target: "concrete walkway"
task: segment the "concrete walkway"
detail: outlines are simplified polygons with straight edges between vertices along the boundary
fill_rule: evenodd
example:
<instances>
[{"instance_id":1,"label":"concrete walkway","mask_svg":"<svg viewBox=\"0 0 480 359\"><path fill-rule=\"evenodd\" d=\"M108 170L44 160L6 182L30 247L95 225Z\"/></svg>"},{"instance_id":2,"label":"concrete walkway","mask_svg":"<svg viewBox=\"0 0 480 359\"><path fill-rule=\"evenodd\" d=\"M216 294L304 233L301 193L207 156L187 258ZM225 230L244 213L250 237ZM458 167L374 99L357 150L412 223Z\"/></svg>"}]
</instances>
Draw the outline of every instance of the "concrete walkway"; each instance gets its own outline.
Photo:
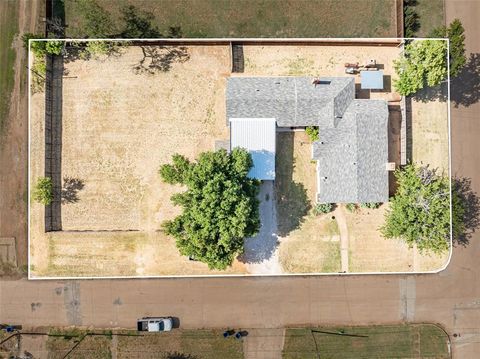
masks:
<instances>
[{"instance_id":1,"label":"concrete walkway","mask_svg":"<svg viewBox=\"0 0 480 359\"><path fill-rule=\"evenodd\" d=\"M341 258L341 271L347 273L349 272L349 239L348 228L344 210L344 206L338 204L333 213L337 222L340 234Z\"/></svg>"}]
</instances>

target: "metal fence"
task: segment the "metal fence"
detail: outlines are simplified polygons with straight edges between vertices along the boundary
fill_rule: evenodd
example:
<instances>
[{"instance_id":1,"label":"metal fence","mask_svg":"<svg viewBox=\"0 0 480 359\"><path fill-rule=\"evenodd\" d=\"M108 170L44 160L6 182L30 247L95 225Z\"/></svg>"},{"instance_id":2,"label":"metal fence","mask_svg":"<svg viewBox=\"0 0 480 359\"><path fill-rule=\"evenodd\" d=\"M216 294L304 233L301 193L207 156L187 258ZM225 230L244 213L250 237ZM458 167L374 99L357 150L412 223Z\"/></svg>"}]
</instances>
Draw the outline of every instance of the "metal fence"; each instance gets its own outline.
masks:
<instances>
[{"instance_id":1,"label":"metal fence","mask_svg":"<svg viewBox=\"0 0 480 359\"><path fill-rule=\"evenodd\" d=\"M45 210L45 231L58 231L62 229L61 218L61 202L62 180L61 170L62 138L62 88L63 66L63 57L48 55L46 61L45 100L45 177L51 177L53 185L53 200L51 204L47 206Z\"/></svg>"}]
</instances>

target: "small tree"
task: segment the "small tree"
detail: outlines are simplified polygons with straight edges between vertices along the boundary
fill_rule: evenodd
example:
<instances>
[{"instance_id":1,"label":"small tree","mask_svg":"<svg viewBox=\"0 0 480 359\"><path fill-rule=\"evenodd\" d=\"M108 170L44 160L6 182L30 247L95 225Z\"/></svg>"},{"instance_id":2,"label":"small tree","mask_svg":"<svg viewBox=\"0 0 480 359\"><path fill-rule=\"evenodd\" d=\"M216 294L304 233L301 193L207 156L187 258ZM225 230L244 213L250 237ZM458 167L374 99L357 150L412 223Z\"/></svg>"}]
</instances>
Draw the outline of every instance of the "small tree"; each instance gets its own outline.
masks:
<instances>
[{"instance_id":1,"label":"small tree","mask_svg":"<svg viewBox=\"0 0 480 359\"><path fill-rule=\"evenodd\" d=\"M450 76L453 77L457 76L466 63L465 48L465 40L464 29L462 24L459 19L454 19L448 27L442 26L434 29L430 35L430 37L435 38L443 38L448 37L450 41L450 54L449 58L450 66Z\"/></svg>"},{"instance_id":2,"label":"small tree","mask_svg":"<svg viewBox=\"0 0 480 359\"><path fill-rule=\"evenodd\" d=\"M319 203L314 207L313 212L315 215L324 214L331 212L333 208L333 205L330 203Z\"/></svg>"},{"instance_id":3,"label":"small tree","mask_svg":"<svg viewBox=\"0 0 480 359\"><path fill-rule=\"evenodd\" d=\"M397 92L404 96L412 95L426 86L435 86L441 83L447 76L446 43L440 40L417 40L405 45L404 56L400 59L394 61L394 67L399 79L394 81L394 86Z\"/></svg>"},{"instance_id":4,"label":"small tree","mask_svg":"<svg viewBox=\"0 0 480 359\"><path fill-rule=\"evenodd\" d=\"M437 174L436 170L432 170L427 167L420 167L410 164L395 172L398 185L397 193L390 203L390 207L386 214L385 223L381 230L385 238L402 238L411 248L415 243L419 250L440 253L449 249L450 243L450 188L448 178ZM453 213L453 233L455 237L463 232L463 219L465 210L457 194L453 191L452 195Z\"/></svg>"},{"instance_id":5,"label":"small tree","mask_svg":"<svg viewBox=\"0 0 480 359\"><path fill-rule=\"evenodd\" d=\"M39 177L33 189L32 196L33 200L44 205L49 205L53 200L53 185L52 181L50 177Z\"/></svg>"},{"instance_id":6,"label":"small tree","mask_svg":"<svg viewBox=\"0 0 480 359\"><path fill-rule=\"evenodd\" d=\"M308 126L305 131L307 135L310 139L313 142L318 140L319 138L319 128L316 126Z\"/></svg>"},{"instance_id":7,"label":"small tree","mask_svg":"<svg viewBox=\"0 0 480 359\"><path fill-rule=\"evenodd\" d=\"M176 205L183 207L183 213L172 220L164 222L163 227L166 233L173 236L176 240L177 246L182 255L190 256L198 260L208 264L209 268L223 270L231 264L235 257L243 252L243 246L244 238L254 236L260 228L258 192L258 181L247 177L247 175L253 164L250 154L246 150L237 148L229 154L224 150L202 153L196 162L192 163L183 156L177 154L173 156L173 164L164 164L159 170L162 180L170 184L181 184L187 187L186 192L174 194L171 198L172 202Z\"/></svg>"}]
</instances>

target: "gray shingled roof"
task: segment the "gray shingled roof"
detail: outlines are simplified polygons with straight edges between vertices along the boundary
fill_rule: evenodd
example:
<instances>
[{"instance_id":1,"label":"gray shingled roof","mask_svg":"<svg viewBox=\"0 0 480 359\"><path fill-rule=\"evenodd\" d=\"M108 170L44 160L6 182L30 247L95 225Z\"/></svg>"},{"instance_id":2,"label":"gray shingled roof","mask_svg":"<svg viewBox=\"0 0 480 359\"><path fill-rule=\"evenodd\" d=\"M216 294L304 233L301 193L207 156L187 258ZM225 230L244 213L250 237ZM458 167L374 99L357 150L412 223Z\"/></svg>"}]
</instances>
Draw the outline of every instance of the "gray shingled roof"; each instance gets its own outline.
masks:
<instances>
[{"instance_id":1,"label":"gray shingled roof","mask_svg":"<svg viewBox=\"0 0 480 359\"><path fill-rule=\"evenodd\" d=\"M317 198L320 203L351 203L384 202L388 201L388 173L386 166L388 159L388 143L387 139L388 113L387 103L382 100L353 100L336 127L320 129L320 140L313 143L313 158L317 161L318 181Z\"/></svg>"},{"instance_id":2,"label":"gray shingled roof","mask_svg":"<svg viewBox=\"0 0 480 359\"><path fill-rule=\"evenodd\" d=\"M388 173L386 166L388 159L388 141L387 137L388 115L388 107L385 100L355 100L355 86L353 77L328 77L319 79L326 84L313 85L311 77L234 77L227 79L226 101L227 121L231 118L275 118L279 127L294 127L319 126L320 140L314 143L312 150L313 159L317 160L317 200L322 203L351 203L384 202L388 201Z\"/></svg>"},{"instance_id":3,"label":"gray shingled roof","mask_svg":"<svg viewBox=\"0 0 480 359\"><path fill-rule=\"evenodd\" d=\"M227 119L232 118L276 118L278 127L317 126L321 123L330 124L336 116L341 116L354 97L354 79L350 77L323 77L319 79L326 84L313 85L313 77L233 77L227 79L226 101Z\"/></svg>"}]
</instances>

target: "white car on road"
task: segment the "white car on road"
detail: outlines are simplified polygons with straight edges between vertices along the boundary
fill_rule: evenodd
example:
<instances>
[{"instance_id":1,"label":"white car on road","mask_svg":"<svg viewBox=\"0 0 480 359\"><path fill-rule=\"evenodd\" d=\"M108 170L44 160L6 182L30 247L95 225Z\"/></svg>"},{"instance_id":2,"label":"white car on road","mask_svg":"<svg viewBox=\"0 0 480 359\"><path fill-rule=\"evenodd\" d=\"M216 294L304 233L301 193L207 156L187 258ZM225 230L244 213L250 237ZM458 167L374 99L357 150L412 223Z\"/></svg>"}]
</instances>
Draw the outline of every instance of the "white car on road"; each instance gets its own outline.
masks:
<instances>
[{"instance_id":1,"label":"white car on road","mask_svg":"<svg viewBox=\"0 0 480 359\"><path fill-rule=\"evenodd\" d=\"M173 327L173 318L169 317L144 317L144 318L137 320L137 331L158 332L164 332L171 331Z\"/></svg>"}]
</instances>

